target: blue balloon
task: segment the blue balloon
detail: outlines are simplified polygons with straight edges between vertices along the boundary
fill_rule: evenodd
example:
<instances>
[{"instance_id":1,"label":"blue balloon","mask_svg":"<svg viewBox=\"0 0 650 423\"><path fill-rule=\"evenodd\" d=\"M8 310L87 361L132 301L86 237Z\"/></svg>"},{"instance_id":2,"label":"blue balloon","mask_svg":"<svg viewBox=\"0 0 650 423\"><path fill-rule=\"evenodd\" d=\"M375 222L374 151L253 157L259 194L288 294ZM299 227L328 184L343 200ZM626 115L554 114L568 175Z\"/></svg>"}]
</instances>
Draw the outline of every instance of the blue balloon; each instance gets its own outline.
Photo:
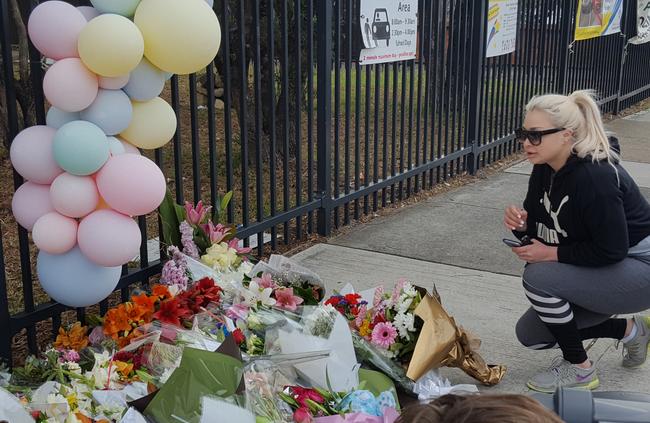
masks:
<instances>
[{"instance_id":1,"label":"blue balloon","mask_svg":"<svg viewBox=\"0 0 650 423\"><path fill-rule=\"evenodd\" d=\"M160 95L164 87L166 79L166 73L153 65L144 57L136 68L130 74L129 81L123 89L131 100L143 102L151 100Z\"/></svg>"},{"instance_id":2,"label":"blue balloon","mask_svg":"<svg viewBox=\"0 0 650 423\"><path fill-rule=\"evenodd\" d=\"M114 90L100 89L96 98L91 105L80 113L81 120L86 120L100 127L106 135L115 135L125 130L130 124L132 117L132 105L128 96L121 90Z\"/></svg>"},{"instance_id":3,"label":"blue balloon","mask_svg":"<svg viewBox=\"0 0 650 423\"><path fill-rule=\"evenodd\" d=\"M80 112L66 112L57 108L53 106L49 108L46 117L46 125L53 128L58 129L65 124L75 120L80 120Z\"/></svg>"},{"instance_id":4,"label":"blue balloon","mask_svg":"<svg viewBox=\"0 0 650 423\"><path fill-rule=\"evenodd\" d=\"M141 0L91 0L91 4L99 11L102 13L111 13L121 15L129 18L133 17L138 6Z\"/></svg>"},{"instance_id":5,"label":"blue balloon","mask_svg":"<svg viewBox=\"0 0 650 423\"><path fill-rule=\"evenodd\" d=\"M47 294L56 301L69 307L85 307L95 304L108 297L115 289L119 281L121 273L121 266L111 267L103 267L95 264L85 257L77 246L65 254L55 255L40 251L37 260L37 271L41 285Z\"/></svg>"},{"instance_id":6,"label":"blue balloon","mask_svg":"<svg viewBox=\"0 0 650 423\"><path fill-rule=\"evenodd\" d=\"M109 145L108 140L101 128L90 122L78 120L63 125L55 134L53 141L54 158L58 165L69 173L75 175L82 176L91 175L102 167L109 158Z\"/></svg>"}]
</instances>

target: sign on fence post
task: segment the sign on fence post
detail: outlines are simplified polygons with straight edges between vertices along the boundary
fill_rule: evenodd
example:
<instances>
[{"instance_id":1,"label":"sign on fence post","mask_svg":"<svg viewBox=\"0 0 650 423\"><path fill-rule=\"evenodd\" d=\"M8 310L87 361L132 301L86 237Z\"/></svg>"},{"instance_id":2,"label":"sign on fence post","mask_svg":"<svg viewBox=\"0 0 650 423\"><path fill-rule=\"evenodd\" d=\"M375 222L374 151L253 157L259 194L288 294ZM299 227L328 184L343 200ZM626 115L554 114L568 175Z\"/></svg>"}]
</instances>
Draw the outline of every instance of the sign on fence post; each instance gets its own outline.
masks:
<instances>
[{"instance_id":1,"label":"sign on fence post","mask_svg":"<svg viewBox=\"0 0 650 423\"><path fill-rule=\"evenodd\" d=\"M628 41L633 44L642 44L650 41L650 0L637 0L637 35Z\"/></svg>"},{"instance_id":2,"label":"sign on fence post","mask_svg":"<svg viewBox=\"0 0 650 423\"><path fill-rule=\"evenodd\" d=\"M418 0L360 0L360 10L359 15L361 35L363 47L360 53L360 64L364 65L416 59L418 22Z\"/></svg>"},{"instance_id":3,"label":"sign on fence post","mask_svg":"<svg viewBox=\"0 0 650 423\"><path fill-rule=\"evenodd\" d=\"M518 0L490 0L489 4L487 22L487 44L486 57L493 57L515 52L516 44L517 26Z\"/></svg>"},{"instance_id":4,"label":"sign on fence post","mask_svg":"<svg viewBox=\"0 0 650 423\"><path fill-rule=\"evenodd\" d=\"M576 19L575 40L584 40L621 32L621 19L624 0L579 0Z\"/></svg>"}]
</instances>

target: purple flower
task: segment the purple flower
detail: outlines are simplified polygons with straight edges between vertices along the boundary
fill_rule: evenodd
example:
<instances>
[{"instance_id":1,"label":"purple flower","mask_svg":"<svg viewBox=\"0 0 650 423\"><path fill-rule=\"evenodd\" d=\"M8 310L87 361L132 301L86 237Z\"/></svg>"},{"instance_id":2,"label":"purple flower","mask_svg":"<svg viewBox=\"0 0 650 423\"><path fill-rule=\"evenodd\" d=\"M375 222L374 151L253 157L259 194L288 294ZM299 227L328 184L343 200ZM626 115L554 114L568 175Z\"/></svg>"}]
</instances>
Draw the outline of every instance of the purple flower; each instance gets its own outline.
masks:
<instances>
[{"instance_id":1,"label":"purple flower","mask_svg":"<svg viewBox=\"0 0 650 423\"><path fill-rule=\"evenodd\" d=\"M103 327L101 326L97 326L90 333L88 338L91 345L98 345L106 339L106 338L103 331Z\"/></svg>"},{"instance_id":2,"label":"purple flower","mask_svg":"<svg viewBox=\"0 0 650 423\"><path fill-rule=\"evenodd\" d=\"M200 254L196 245L193 240L194 228L186 221L184 221L180 224L179 229L181 233L181 241L183 248L183 253L192 258L199 261Z\"/></svg>"},{"instance_id":3,"label":"purple flower","mask_svg":"<svg viewBox=\"0 0 650 423\"><path fill-rule=\"evenodd\" d=\"M80 359L80 356L77 351L73 350L67 350L63 353L62 357L65 362L73 362L77 363Z\"/></svg>"},{"instance_id":4,"label":"purple flower","mask_svg":"<svg viewBox=\"0 0 650 423\"><path fill-rule=\"evenodd\" d=\"M178 285L183 289L187 288L189 281L186 267L172 259L167 261L164 265L162 270L161 275L160 283L167 286Z\"/></svg>"}]
</instances>

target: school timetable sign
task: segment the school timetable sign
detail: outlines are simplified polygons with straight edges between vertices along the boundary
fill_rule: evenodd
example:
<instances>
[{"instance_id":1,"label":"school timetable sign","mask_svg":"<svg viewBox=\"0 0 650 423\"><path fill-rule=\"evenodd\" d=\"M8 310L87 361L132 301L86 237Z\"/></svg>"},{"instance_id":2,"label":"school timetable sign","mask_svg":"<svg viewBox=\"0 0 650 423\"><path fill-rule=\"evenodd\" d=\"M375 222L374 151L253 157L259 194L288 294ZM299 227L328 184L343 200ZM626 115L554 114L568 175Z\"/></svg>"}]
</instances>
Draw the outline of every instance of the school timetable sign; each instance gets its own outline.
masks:
<instances>
[{"instance_id":1,"label":"school timetable sign","mask_svg":"<svg viewBox=\"0 0 650 423\"><path fill-rule=\"evenodd\" d=\"M363 45L360 54L360 61L361 65L392 62L413 59L416 57L417 41L418 0L360 0L360 26Z\"/></svg>"}]
</instances>

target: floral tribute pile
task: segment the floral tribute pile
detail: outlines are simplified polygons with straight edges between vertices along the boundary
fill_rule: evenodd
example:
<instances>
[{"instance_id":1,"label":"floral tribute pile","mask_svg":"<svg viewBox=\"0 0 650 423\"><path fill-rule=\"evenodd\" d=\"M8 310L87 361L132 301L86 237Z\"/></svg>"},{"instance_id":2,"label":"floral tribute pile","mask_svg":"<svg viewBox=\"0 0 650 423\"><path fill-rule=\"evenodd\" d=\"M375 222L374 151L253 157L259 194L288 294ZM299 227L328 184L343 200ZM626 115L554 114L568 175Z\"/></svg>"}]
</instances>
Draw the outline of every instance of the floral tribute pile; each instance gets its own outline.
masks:
<instances>
[{"instance_id":1,"label":"floral tribute pile","mask_svg":"<svg viewBox=\"0 0 650 423\"><path fill-rule=\"evenodd\" d=\"M390 290L379 287L366 293L349 292L327 296L321 278L284 256L271 256L268 261L256 261L235 234L235 228L219 223L219 211L227 207L227 196L215 212L201 203L178 206L167 200L160 208L168 251L159 282L132 289L130 300L112 307L102 316L88 316L86 322L73 322L61 327L52 346L39 356L29 356L22 367L0 368L0 418L21 422L207 422L214 411L235 421L266 422L394 422L399 414L398 390L403 395L413 395L416 381L405 376L412 361L422 362L422 357L416 357L418 341L425 332L427 315L421 311L432 300L427 292L402 279Z\"/></svg>"}]
</instances>

